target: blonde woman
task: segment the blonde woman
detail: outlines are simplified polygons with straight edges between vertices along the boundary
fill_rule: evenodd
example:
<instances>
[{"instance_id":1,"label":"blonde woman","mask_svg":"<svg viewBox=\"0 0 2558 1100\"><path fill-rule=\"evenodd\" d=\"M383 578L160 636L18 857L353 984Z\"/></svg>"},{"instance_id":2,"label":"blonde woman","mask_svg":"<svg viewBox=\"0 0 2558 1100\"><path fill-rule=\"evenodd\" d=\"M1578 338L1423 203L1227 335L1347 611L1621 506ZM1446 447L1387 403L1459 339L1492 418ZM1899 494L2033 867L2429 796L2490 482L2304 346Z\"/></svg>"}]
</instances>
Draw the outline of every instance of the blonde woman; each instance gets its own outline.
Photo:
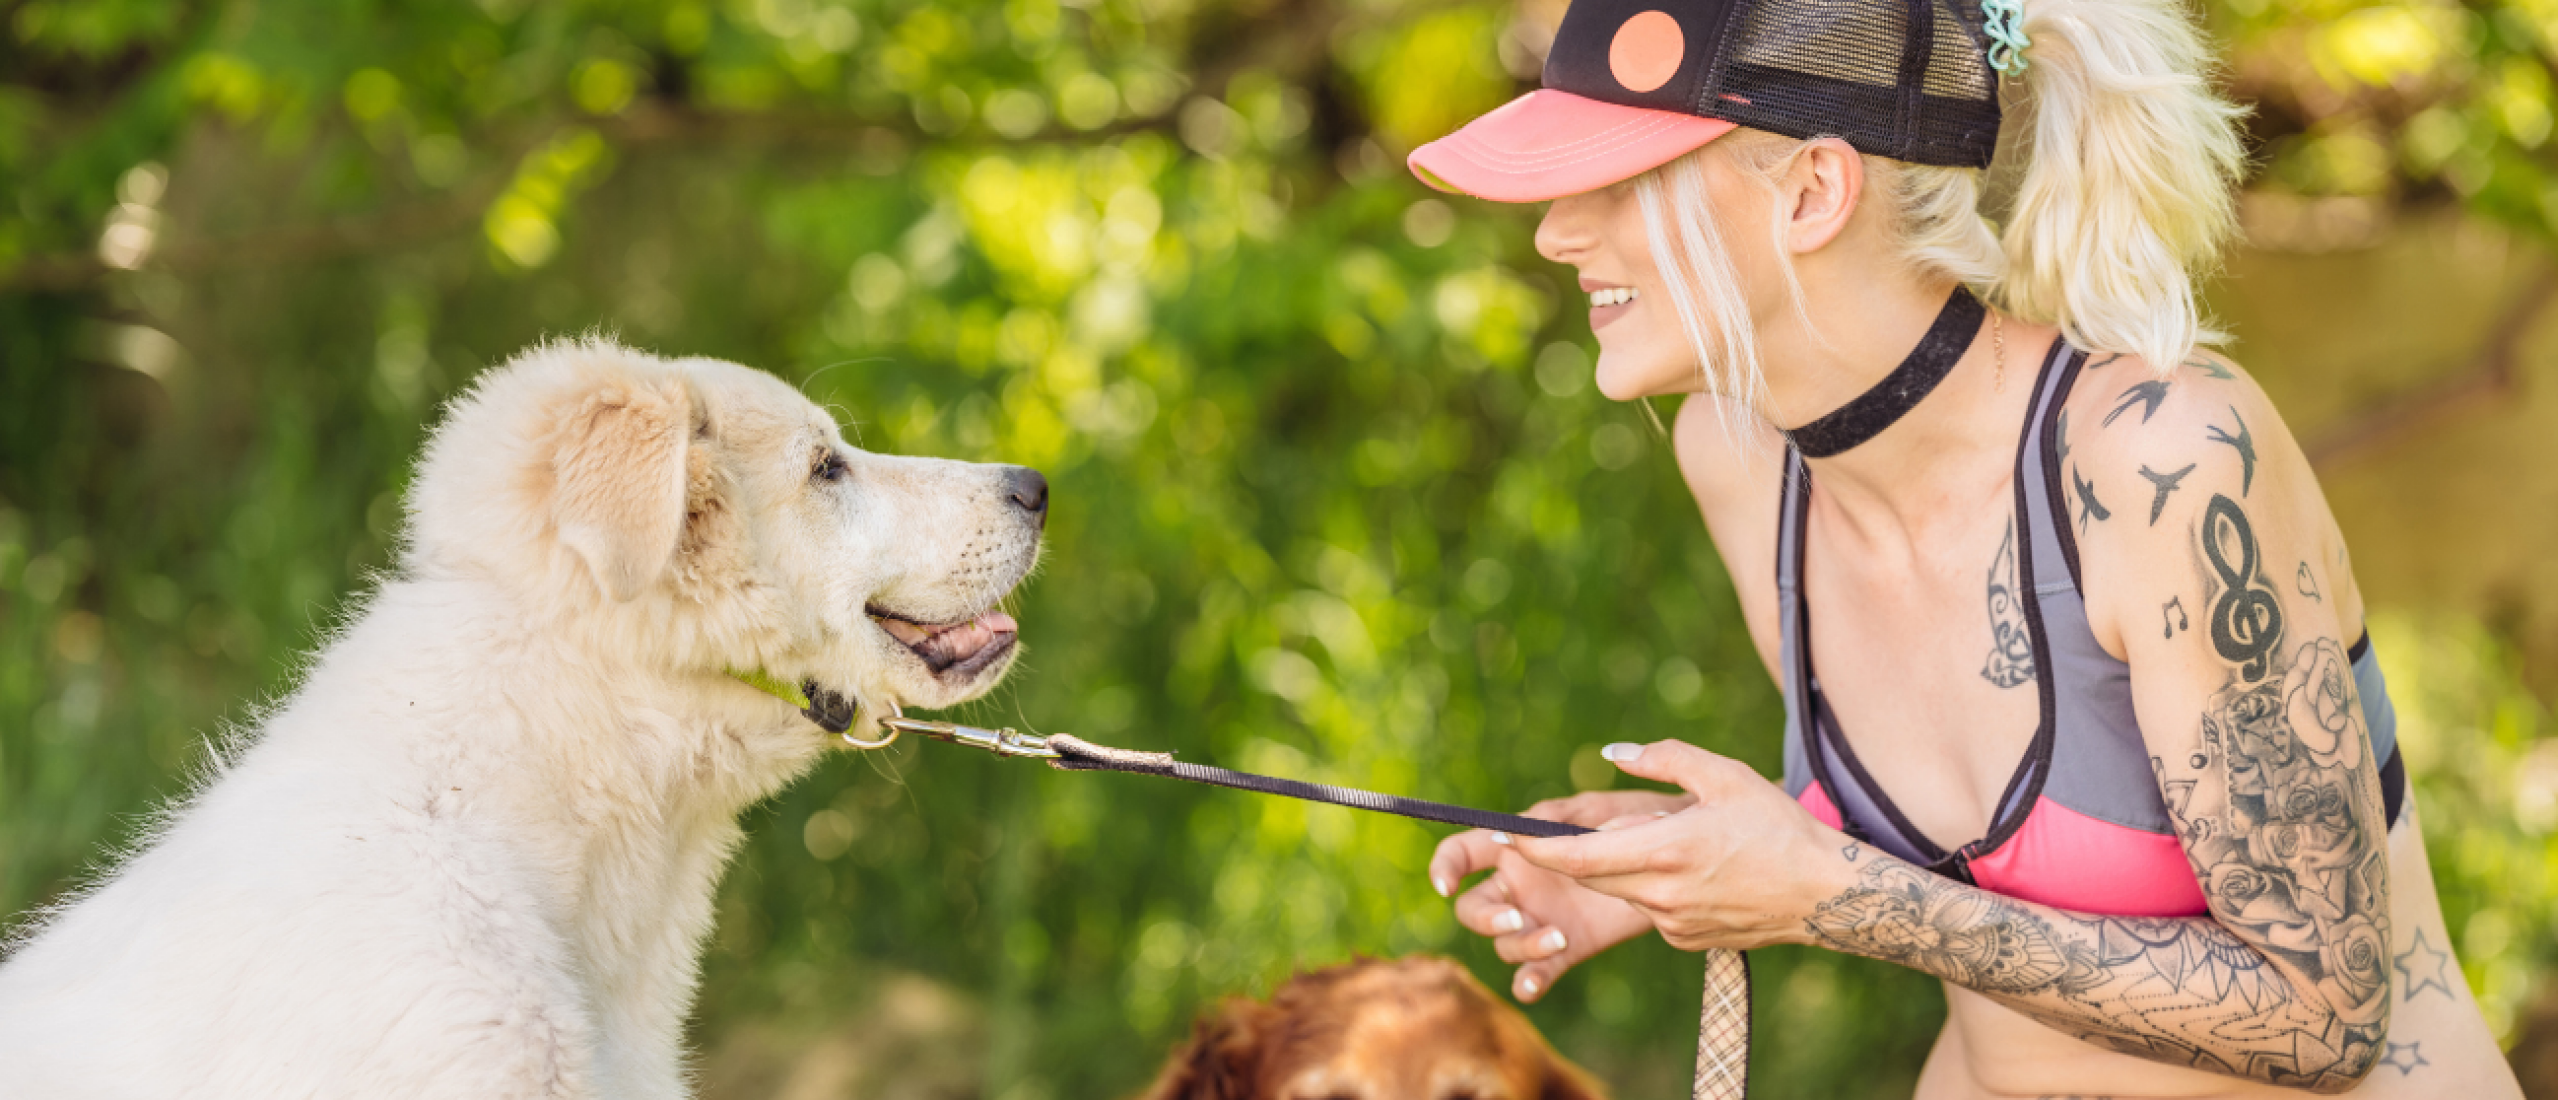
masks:
<instances>
[{"instance_id":1,"label":"blonde woman","mask_svg":"<svg viewBox=\"0 0 2558 1100\"><path fill-rule=\"evenodd\" d=\"M1675 448L1787 710L1784 785L1678 741L1607 747L1620 768L1687 793L1587 793L1535 811L1607 830L1567 839L1454 836L1430 868L1442 894L1488 870L1457 902L1457 917L1517 965L1514 992L1533 1001L1575 962L1649 929L1687 950L1802 942L1900 963L1944 980L1949 1016L1917 1089L1923 1098L2263 1096L2290 1090L2486 1100L2520 1095L2451 953L2347 550L2308 465L2263 392L2208 344L2193 287L2231 235L2237 113L2202 78L2208 54L2184 11L2157 0L1918 0L1576 0L1557 34L1541 89L1414 153L1413 169L1432 185L1499 201L1551 201L1537 243L1589 292L1601 390L1619 400L1686 392ZM2025 116L2005 157L2017 190L2002 228L1978 213L2002 120L2002 96Z\"/></svg>"}]
</instances>

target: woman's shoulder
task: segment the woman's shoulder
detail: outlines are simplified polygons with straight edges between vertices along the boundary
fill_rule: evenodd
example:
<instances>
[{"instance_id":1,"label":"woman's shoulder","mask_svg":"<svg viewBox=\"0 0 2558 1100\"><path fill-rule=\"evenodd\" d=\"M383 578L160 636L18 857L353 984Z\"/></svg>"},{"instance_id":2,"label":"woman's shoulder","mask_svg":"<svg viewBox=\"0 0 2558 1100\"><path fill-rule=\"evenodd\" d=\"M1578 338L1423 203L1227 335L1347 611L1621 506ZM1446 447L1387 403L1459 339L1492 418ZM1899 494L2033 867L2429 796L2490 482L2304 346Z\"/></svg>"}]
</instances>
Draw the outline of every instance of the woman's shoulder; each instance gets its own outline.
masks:
<instances>
[{"instance_id":1,"label":"woman's shoulder","mask_svg":"<svg viewBox=\"0 0 2558 1100\"><path fill-rule=\"evenodd\" d=\"M2274 404L2252 376L2222 355L2198 350L2172 369L2163 372L2136 356L2093 353L2082 368L2058 420L2054 447L2065 516L2082 561L2082 582L2093 616L2103 616L2108 605L2125 610L2189 580L2207 552L2217 546L2233 556L2240 530L2264 558L2249 567L2232 558L2224 564L2251 573L2276 571L2275 553L2300 560L2279 564L2288 587L2300 587L2292 573L2341 573L2343 544L2311 466ZM2351 586L2349 576L2332 576L2331 589Z\"/></svg>"}]
</instances>

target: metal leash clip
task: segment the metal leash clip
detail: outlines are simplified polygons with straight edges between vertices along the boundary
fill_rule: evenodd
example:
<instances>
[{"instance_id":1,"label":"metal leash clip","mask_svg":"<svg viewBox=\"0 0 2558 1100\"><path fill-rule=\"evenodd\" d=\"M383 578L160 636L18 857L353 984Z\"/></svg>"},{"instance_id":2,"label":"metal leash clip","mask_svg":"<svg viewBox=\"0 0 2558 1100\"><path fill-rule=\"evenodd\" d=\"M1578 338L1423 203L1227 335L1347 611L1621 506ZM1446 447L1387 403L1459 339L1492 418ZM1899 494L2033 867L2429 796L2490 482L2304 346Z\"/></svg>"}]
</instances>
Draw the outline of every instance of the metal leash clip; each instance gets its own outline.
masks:
<instances>
[{"instance_id":1,"label":"metal leash clip","mask_svg":"<svg viewBox=\"0 0 2558 1100\"><path fill-rule=\"evenodd\" d=\"M888 716L880 719L880 726L900 733L909 732L945 742L984 749L1002 756L1055 759L1060 756L1042 737L1020 733L1010 728L989 729L942 721L931 721L906 717L898 706L891 702Z\"/></svg>"}]
</instances>

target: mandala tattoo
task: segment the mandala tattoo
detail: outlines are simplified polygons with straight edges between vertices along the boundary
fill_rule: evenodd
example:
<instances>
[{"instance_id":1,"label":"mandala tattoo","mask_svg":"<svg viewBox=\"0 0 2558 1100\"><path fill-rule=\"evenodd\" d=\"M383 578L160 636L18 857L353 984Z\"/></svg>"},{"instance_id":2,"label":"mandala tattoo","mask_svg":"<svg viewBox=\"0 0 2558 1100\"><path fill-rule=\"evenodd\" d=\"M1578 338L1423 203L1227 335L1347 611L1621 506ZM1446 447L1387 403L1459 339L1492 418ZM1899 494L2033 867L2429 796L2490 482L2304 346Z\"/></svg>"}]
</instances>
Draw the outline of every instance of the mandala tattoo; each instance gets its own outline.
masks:
<instances>
[{"instance_id":1,"label":"mandala tattoo","mask_svg":"<svg viewBox=\"0 0 2558 1100\"><path fill-rule=\"evenodd\" d=\"M1805 925L1818 944L1899 963L1987 995L2053 1028L2105 1048L2161 1062L2288 1087L2341 1092L2382 1064L2408 1074L2424 1063L2414 1044L2387 1042L2393 966L2414 993L2440 985L2447 956L2417 937L2411 951L2391 957L2384 810L2350 662L2334 637L2289 637L2279 594L2259 567L2264 555L2248 517L2225 496L2214 495L2197 530L2212 651L2227 664L2226 679L2208 698L2191 749L2152 758L2165 801L2211 913L2207 918L2094 917L2015 900L1876 854L1852 886L1814 908Z\"/></svg>"},{"instance_id":2,"label":"mandala tattoo","mask_svg":"<svg viewBox=\"0 0 2558 1100\"><path fill-rule=\"evenodd\" d=\"M2013 688L2033 681L2036 674L2030 634L2019 598L2015 550L2015 525L2011 522L1987 577L1986 598L1994 643L1981 671L1982 677L2001 689Z\"/></svg>"}]
</instances>

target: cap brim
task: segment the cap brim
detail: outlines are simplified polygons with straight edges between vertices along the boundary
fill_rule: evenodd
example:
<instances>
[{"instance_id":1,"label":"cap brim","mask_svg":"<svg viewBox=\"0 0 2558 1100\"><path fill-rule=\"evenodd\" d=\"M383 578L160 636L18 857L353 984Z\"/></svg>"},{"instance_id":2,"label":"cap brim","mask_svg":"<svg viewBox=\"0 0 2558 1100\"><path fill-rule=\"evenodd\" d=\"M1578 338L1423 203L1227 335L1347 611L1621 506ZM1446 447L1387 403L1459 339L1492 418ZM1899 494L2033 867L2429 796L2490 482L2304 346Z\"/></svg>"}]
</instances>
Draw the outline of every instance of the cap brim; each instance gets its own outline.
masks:
<instances>
[{"instance_id":1,"label":"cap brim","mask_svg":"<svg viewBox=\"0 0 2558 1100\"><path fill-rule=\"evenodd\" d=\"M1736 128L1733 122L1681 113L1613 104L1547 88L1529 93L1412 152L1407 163L1416 176L1436 188L1500 202L1538 202L1598 189L1636 176L1693 150Z\"/></svg>"}]
</instances>

